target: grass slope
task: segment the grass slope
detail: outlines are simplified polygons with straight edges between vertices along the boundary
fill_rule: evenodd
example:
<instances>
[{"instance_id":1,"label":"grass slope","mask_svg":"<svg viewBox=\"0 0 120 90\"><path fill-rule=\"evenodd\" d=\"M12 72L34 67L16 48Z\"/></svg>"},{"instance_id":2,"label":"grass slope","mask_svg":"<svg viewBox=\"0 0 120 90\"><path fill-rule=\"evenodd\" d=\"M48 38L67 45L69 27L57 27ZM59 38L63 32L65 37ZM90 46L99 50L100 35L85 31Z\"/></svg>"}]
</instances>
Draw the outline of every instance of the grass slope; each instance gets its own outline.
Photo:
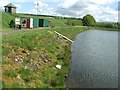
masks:
<instances>
[{"instance_id":1,"label":"grass slope","mask_svg":"<svg viewBox=\"0 0 120 90\"><path fill-rule=\"evenodd\" d=\"M60 19L52 17L50 18L46 16L41 16L26 14L21 14L17 13L19 14L14 14L2 12L2 20L1 19L0 21L2 21L2 26L3 31L4 31L8 30L6 31L11 30L13 29L9 28L9 25L10 21L15 19L15 17L19 17L32 18L37 18L49 20L49 26L53 27L58 26L68 26L66 24L67 20L65 19Z\"/></svg>"},{"instance_id":2,"label":"grass slope","mask_svg":"<svg viewBox=\"0 0 120 90\"><path fill-rule=\"evenodd\" d=\"M8 13L2 13L2 26L3 30L5 28L7 28L8 30L9 26L10 21L14 19L17 15Z\"/></svg>"},{"instance_id":3,"label":"grass slope","mask_svg":"<svg viewBox=\"0 0 120 90\"><path fill-rule=\"evenodd\" d=\"M31 31L27 32L28 31L23 32L19 32L12 34L7 35L3 35L3 39L2 50L3 48L2 57L3 58L2 65L2 71L3 77L2 75L3 81L2 79L3 87L4 88L14 88L12 87L21 88L35 88L61 88L66 87L65 84L65 79L67 76L69 71L70 53L70 47L71 43L67 41L62 38L60 38L52 31L58 31L63 34L67 36L72 39L73 39L76 34L86 30L88 28L72 27L74 28L71 27L67 28L56 28L48 30ZM58 69L55 67L57 64L62 65L62 69ZM70 31L69 32L69 33L66 32Z\"/></svg>"}]
</instances>

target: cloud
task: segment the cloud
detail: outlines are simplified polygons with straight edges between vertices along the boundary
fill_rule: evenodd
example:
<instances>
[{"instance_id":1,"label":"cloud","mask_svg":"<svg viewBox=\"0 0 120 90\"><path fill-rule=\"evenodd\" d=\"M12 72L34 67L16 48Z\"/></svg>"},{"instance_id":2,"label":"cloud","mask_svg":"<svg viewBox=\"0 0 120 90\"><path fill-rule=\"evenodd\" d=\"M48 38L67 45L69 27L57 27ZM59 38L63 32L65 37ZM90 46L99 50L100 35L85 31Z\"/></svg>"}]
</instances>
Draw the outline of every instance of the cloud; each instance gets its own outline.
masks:
<instances>
[{"instance_id":1,"label":"cloud","mask_svg":"<svg viewBox=\"0 0 120 90\"><path fill-rule=\"evenodd\" d=\"M46 15L52 15L56 14L54 10L54 9L49 7L48 4L45 3L41 0L37 1L37 0L34 1L35 7L33 10L35 12L39 14Z\"/></svg>"},{"instance_id":2,"label":"cloud","mask_svg":"<svg viewBox=\"0 0 120 90\"><path fill-rule=\"evenodd\" d=\"M120 0L61 0L63 1L59 0L50 0L52 1L46 0L38 0L38 4L39 4L37 8L37 0L33 1L35 0L29 0L30 3L31 2L33 2L33 4L36 4L35 8L31 9L33 10L24 11L24 13L28 13L37 14L37 10L38 12L38 14L45 15L55 15L60 16L75 17L79 17L81 18L87 14L90 14L94 16L97 21L118 21L118 10L115 8L119 8L117 6L117 2ZM18 12L22 11L22 8L20 3L21 3L28 2L28 0L5 0L1 0L0 6L6 5L7 4L11 2L19 2L19 4L16 4L16 5L18 8ZM57 4L55 3L56 1L58 5L56 6L58 7L49 7L51 6L47 3L50 2L51 2ZM114 5L114 9L113 7ZM37 9L38 7L38 11Z\"/></svg>"},{"instance_id":3,"label":"cloud","mask_svg":"<svg viewBox=\"0 0 120 90\"><path fill-rule=\"evenodd\" d=\"M4 6L12 2L19 2L17 3L29 2L26 0L0 0L0 8L3 9L4 9ZM15 4L15 6L18 6L16 7L21 8L21 5L19 4ZM32 1L34 0L30 0L28 1Z\"/></svg>"},{"instance_id":4,"label":"cloud","mask_svg":"<svg viewBox=\"0 0 120 90\"><path fill-rule=\"evenodd\" d=\"M11 2L8 0L0 0L0 5L1 7L6 5Z\"/></svg>"},{"instance_id":5,"label":"cloud","mask_svg":"<svg viewBox=\"0 0 120 90\"><path fill-rule=\"evenodd\" d=\"M79 0L75 0L71 1L69 0L65 0L64 2L60 4L60 8L62 6L64 8L69 8L77 3Z\"/></svg>"},{"instance_id":6,"label":"cloud","mask_svg":"<svg viewBox=\"0 0 120 90\"><path fill-rule=\"evenodd\" d=\"M87 14L89 13L90 14L94 16L97 21L118 21L118 11L110 6L111 4L116 3L117 5L118 0L75 0L71 1L69 0L65 0L65 1L61 3L58 7L56 11L60 14L63 15L67 15L73 17L82 17Z\"/></svg>"},{"instance_id":7,"label":"cloud","mask_svg":"<svg viewBox=\"0 0 120 90\"><path fill-rule=\"evenodd\" d=\"M28 0L30 1L26 0L0 0L2 1L6 1L13 2L17 2L21 3L26 2L34 2L34 0Z\"/></svg>"},{"instance_id":8,"label":"cloud","mask_svg":"<svg viewBox=\"0 0 120 90\"><path fill-rule=\"evenodd\" d=\"M110 4L114 2L119 2L119 0L78 0L79 3L90 3L99 5Z\"/></svg>"}]
</instances>

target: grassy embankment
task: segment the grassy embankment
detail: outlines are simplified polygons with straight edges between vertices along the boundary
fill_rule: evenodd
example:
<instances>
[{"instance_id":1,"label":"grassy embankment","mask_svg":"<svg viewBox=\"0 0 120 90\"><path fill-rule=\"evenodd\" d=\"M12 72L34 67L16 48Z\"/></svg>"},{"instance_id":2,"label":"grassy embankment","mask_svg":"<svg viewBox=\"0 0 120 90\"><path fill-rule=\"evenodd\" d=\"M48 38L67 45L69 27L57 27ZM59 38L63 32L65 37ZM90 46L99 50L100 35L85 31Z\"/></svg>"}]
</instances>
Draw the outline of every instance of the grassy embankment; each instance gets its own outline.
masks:
<instances>
[{"instance_id":1,"label":"grassy embankment","mask_svg":"<svg viewBox=\"0 0 120 90\"><path fill-rule=\"evenodd\" d=\"M0 22L2 22L2 31L9 31L14 30L14 28L10 28L9 25L10 21L15 19L15 17L19 17L32 18L37 18L49 20L49 26L53 27L58 26L56 27L63 26L67 26L65 23L68 21L65 19L61 19L53 17L48 17L37 15L39 16L35 15L31 15L21 14L16 14L4 13L3 11L2 16L2 18L0 18Z\"/></svg>"},{"instance_id":2,"label":"grassy embankment","mask_svg":"<svg viewBox=\"0 0 120 90\"><path fill-rule=\"evenodd\" d=\"M74 36L79 33L86 30L87 28L74 27L70 27L68 28L59 28L49 29L36 31L32 31L26 32L28 31L23 32L19 32L12 34L3 35L2 54L3 61L2 62L2 71L3 77L2 75L3 81L2 79L3 85L3 87L11 88L14 87L18 88L23 87L30 88L28 87L34 88L32 87L41 88L61 88L65 87L65 79L67 76L69 71L70 57L70 47L71 43L70 42L58 37L53 31L55 31L55 30L61 33L71 39L74 39ZM61 69L57 69L55 66L58 64L62 66L62 68Z\"/></svg>"}]
</instances>

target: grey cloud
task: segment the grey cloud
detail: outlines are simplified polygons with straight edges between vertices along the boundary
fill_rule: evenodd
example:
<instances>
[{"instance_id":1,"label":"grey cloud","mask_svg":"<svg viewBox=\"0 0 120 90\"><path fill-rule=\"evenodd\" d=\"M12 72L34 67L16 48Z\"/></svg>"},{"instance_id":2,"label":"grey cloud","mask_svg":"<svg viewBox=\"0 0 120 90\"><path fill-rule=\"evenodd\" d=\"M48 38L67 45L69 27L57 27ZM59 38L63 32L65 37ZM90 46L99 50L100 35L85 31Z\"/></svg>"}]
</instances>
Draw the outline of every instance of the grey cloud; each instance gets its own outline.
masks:
<instances>
[{"instance_id":1,"label":"grey cloud","mask_svg":"<svg viewBox=\"0 0 120 90\"><path fill-rule=\"evenodd\" d=\"M76 3L73 5L69 7L65 8L61 6L60 8L60 6L56 8L55 12L59 14L60 15L66 16L77 17L82 17L87 14L91 14L92 15L96 18L97 21L105 21L109 20L114 21L115 19L114 20L115 15L112 15L112 13L113 9L109 7L111 6L107 5L99 5L91 2L87 2L81 3L83 2L79 2L77 3ZM93 7L92 9L88 6L95 6L95 10ZM119 2L119 6L120 7L120 4ZM106 8L108 7L111 9ZM120 8L119 7L119 10L120 10Z\"/></svg>"},{"instance_id":2,"label":"grey cloud","mask_svg":"<svg viewBox=\"0 0 120 90\"><path fill-rule=\"evenodd\" d=\"M85 8L87 8L87 5L82 3L82 5L79 1L78 3L76 3L70 7L68 8L64 8L61 6L60 8L60 6L56 8L56 12L62 15L67 15L73 17L79 17L83 14L79 13ZM78 14L76 13L79 12Z\"/></svg>"}]
</instances>

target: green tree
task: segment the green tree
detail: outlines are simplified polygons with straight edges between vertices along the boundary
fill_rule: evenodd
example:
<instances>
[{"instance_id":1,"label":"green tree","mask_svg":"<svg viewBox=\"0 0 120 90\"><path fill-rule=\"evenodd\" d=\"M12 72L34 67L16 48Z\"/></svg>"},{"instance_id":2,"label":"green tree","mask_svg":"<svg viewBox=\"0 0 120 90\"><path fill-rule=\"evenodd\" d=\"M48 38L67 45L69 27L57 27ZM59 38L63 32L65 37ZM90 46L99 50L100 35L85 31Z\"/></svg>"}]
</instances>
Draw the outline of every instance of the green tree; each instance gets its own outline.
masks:
<instances>
[{"instance_id":1,"label":"green tree","mask_svg":"<svg viewBox=\"0 0 120 90\"><path fill-rule=\"evenodd\" d=\"M11 28L15 27L15 21L13 20L11 20L9 24L10 28Z\"/></svg>"},{"instance_id":2,"label":"green tree","mask_svg":"<svg viewBox=\"0 0 120 90\"><path fill-rule=\"evenodd\" d=\"M96 21L92 15L88 14L84 16L83 19L83 25L86 26L94 26L96 23Z\"/></svg>"}]
</instances>

